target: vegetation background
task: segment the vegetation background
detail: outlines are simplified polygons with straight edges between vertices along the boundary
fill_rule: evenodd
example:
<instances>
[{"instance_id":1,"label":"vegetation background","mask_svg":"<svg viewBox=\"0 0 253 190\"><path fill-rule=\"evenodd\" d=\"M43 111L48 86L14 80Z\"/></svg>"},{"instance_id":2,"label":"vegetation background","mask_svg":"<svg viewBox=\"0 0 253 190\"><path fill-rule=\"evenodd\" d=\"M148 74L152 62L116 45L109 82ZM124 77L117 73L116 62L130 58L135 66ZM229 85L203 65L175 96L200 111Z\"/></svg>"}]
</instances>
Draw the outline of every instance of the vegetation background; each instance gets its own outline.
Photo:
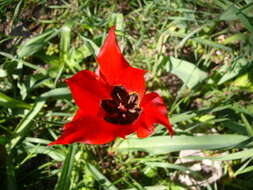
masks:
<instances>
[{"instance_id":1,"label":"vegetation background","mask_svg":"<svg viewBox=\"0 0 253 190\"><path fill-rule=\"evenodd\" d=\"M133 189L162 190L207 189L211 190L224 189L237 189L248 190L253 189L253 99L253 0L123 0L0 0L0 7L0 185L2 190L68 190L101 190ZM119 43L124 54L131 65L149 70L146 76L148 91L156 91L164 97L168 106L169 116L176 135L170 139L165 128L158 125L153 135L145 139L138 139L132 134L126 140L118 139L114 142L106 145L97 146L81 144L48 147L47 145L59 136L64 124L70 120L77 108L73 101L65 80L82 69L96 70L96 55L103 42L108 31L112 25L116 26Z\"/></svg>"}]
</instances>

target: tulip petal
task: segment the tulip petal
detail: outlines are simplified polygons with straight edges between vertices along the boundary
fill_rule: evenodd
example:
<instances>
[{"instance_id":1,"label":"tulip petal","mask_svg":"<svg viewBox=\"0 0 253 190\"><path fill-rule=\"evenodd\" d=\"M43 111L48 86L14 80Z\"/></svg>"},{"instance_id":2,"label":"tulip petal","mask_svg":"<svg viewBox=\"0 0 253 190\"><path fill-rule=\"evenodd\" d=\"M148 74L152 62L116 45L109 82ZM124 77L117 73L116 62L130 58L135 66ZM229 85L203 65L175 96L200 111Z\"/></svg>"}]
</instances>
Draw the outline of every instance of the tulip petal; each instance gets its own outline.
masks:
<instances>
[{"instance_id":1,"label":"tulip petal","mask_svg":"<svg viewBox=\"0 0 253 190\"><path fill-rule=\"evenodd\" d=\"M161 97L156 93L149 93L144 96L141 103L142 110L143 110L141 115L140 116L139 120L141 120L135 125L139 125L137 127L137 136L141 138L143 138L149 136L153 131L153 124L161 124L165 126L168 130L169 131L171 136L172 136L174 132L167 116L167 113L166 106L163 101Z\"/></svg>"},{"instance_id":2,"label":"tulip petal","mask_svg":"<svg viewBox=\"0 0 253 190\"><path fill-rule=\"evenodd\" d=\"M133 127L138 129L136 129L137 135L140 138L145 138L149 136L153 133L154 129L153 122L149 120L150 119L146 117L145 112L142 112L141 117L140 115L139 121L140 122L136 123L136 127Z\"/></svg>"},{"instance_id":3,"label":"tulip petal","mask_svg":"<svg viewBox=\"0 0 253 190\"><path fill-rule=\"evenodd\" d=\"M125 59L120 50L119 45L118 47L115 31L115 27L112 27L110 31L109 32L104 44L100 50L100 51L97 58L98 63L99 63L101 75L105 78L108 83L113 86L124 86L129 92L133 92L133 91L138 93L141 98L144 94L145 90L145 84L144 77L145 71L141 69L131 67Z\"/></svg>"},{"instance_id":4,"label":"tulip petal","mask_svg":"<svg viewBox=\"0 0 253 190\"><path fill-rule=\"evenodd\" d=\"M84 115L86 114L82 110L78 110L78 111L74 118L72 122L66 124L64 128L64 130L61 136L55 141L49 144L50 145L61 144L69 144L77 142L85 143L90 144L103 144L108 143L112 141L117 137L120 137L125 138L125 136L133 132L131 127L129 126L115 125L105 121L103 118L91 115Z\"/></svg>"},{"instance_id":5,"label":"tulip petal","mask_svg":"<svg viewBox=\"0 0 253 190\"><path fill-rule=\"evenodd\" d=\"M87 70L84 70L79 72L70 78L66 80L66 81L69 86L74 99L76 104L83 110L87 110L89 112L97 113L100 107L101 100L103 99L110 98L110 87L106 86L106 84L101 80L99 78L96 74L92 72Z\"/></svg>"}]
</instances>

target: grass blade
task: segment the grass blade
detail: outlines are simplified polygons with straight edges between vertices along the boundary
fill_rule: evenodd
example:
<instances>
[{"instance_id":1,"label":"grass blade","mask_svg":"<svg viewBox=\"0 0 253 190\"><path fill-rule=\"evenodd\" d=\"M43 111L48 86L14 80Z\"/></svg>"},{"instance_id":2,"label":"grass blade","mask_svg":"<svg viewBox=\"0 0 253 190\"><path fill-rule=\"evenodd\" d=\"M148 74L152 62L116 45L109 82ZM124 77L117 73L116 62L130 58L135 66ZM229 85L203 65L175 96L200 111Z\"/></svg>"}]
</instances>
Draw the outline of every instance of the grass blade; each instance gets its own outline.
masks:
<instances>
[{"instance_id":1,"label":"grass blade","mask_svg":"<svg viewBox=\"0 0 253 190\"><path fill-rule=\"evenodd\" d=\"M32 107L31 105L19 100L17 100L6 95L0 92L0 106L2 106L8 108L18 108L31 109Z\"/></svg>"},{"instance_id":2,"label":"grass blade","mask_svg":"<svg viewBox=\"0 0 253 190\"><path fill-rule=\"evenodd\" d=\"M230 52L232 52L232 49L231 48L216 42L206 39L204 39L199 37L197 38L193 38L192 40L197 42L198 43L209 46L214 48L219 49Z\"/></svg>"},{"instance_id":3,"label":"grass blade","mask_svg":"<svg viewBox=\"0 0 253 190\"><path fill-rule=\"evenodd\" d=\"M222 161L231 160L244 159L249 158L253 156L253 149L246 149L244 150L239 152L233 153L227 155L217 156L204 157L196 156L190 156L186 158L188 158L194 160L202 160L206 159L213 160Z\"/></svg>"},{"instance_id":4,"label":"grass blade","mask_svg":"<svg viewBox=\"0 0 253 190\"><path fill-rule=\"evenodd\" d=\"M176 75L183 80L184 84L188 86L186 87L192 88L198 84L202 81L207 78L207 73L201 70L196 66L194 64L184 60L178 59L174 57L170 56L165 68L166 72L170 72Z\"/></svg>"},{"instance_id":5,"label":"grass blade","mask_svg":"<svg viewBox=\"0 0 253 190\"><path fill-rule=\"evenodd\" d=\"M15 190L17 189L16 178L15 169L13 164L11 160L11 155L7 155L6 158L6 165L7 181L7 190Z\"/></svg>"},{"instance_id":6,"label":"grass blade","mask_svg":"<svg viewBox=\"0 0 253 190\"><path fill-rule=\"evenodd\" d=\"M76 152L77 146L76 144L73 144L69 146L69 148L68 153L64 162L64 165L59 179L56 185L55 190L69 190L70 188L71 183L70 182L72 169L74 161L74 157Z\"/></svg>"},{"instance_id":7,"label":"grass blade","mask_svg":"<svg viewBox=\"0 0 253 190\"><path fill-rule=\"evenodd\" d=\"M241 117L245 127L247 131L249 136L253 136L253 128L250 124L247 119L244 115L245 114L241 113Z\"/></svg>"},{"instance_id":8,"label":"grass blade","mask_svg":"<svg viewBox=\"0 0 253 190\"><path fill-rule=\"evenodd\" d=\"M100 186L103 186L105 190L117 190L117 189L104 175L91 164L89 163L87 163L87 166L89 170L93 175L96 180L102 185Z\"/></svg>"},{"instance_id":9,"label":"grass blade","mask_svg":"<svg viewBox=\"0 0 253 190\"><path fill-rule=\"evenodd\" d=\"M53 29L54 30L50 30L31 39L29 40L20 47L17 51L18 56L19 58L26 57L32 55L41 49L45 44L59 33L59 30Z\"/></svg>"},{"instance_id":10,"label":"grass blade","mask_svg":"<svg viewBox=\"0 0 253 190\"><path fill-rule=\"evenodd\" d=\"M144 139L130 138L121 142L117 147L113 147L118 151L143 151L147 152L151 154L166 154L172 152L184 150L204 150L225 149L229 149L237 146L246 141L250 137L239 135L232 135L227 134L223 135L214 135L192 136L174 136L171 138L167 136L161 136L151 137Z\"/></svg>"},{"instance_id":11,"label":"grass blade","mask_svg":"<svg viewBox=\"0 0 253 190\"><path fill-rule=\"evenodd\" d=\"M33 120L40 111L44 105L45 103L45 101L41 101L36 103L35 103L33 107L26 115L21 121L18 125L14 132L14 136L10 141L8 145L8 151L11 151L19 142L24 136L26 133L32 120Z\"/></svg>"}]
</instances>

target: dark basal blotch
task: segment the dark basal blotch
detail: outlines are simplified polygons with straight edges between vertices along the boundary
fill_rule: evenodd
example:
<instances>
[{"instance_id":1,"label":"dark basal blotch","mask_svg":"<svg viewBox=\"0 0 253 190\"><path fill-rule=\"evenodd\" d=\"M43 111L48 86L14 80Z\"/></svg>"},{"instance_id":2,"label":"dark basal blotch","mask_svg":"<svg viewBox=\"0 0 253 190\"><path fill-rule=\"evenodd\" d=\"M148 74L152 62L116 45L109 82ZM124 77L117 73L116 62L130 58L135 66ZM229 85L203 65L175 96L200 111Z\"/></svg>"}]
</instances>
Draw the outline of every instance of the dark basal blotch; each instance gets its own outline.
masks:
<instances>
[{"instance_id":1,"label":"dark basal blotch","mask_svg":"<svg viewBox=\"0 0 253 190\"><path fill-rule=\"evenodd\" d=\"M141 109L138 105L138 97L137 93L129 94L128 93L124 87L120 86L115 86L112 91L111 94L112 99L108 99L102 100L101 105L105 112L106 112L106 116L103 118L107 121L114 124L130 124L135 121L138 117L141 111Z\"/></svg>"}]
</instances>

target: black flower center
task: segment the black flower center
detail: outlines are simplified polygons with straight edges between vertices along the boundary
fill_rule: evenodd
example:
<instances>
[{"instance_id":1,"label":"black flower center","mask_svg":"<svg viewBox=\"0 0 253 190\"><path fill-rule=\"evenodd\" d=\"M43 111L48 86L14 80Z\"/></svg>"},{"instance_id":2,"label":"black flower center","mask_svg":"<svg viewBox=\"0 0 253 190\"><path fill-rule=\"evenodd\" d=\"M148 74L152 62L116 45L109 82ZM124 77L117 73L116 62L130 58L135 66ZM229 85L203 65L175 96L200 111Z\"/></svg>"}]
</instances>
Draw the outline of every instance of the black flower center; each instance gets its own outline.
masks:
<instances>
[{"instance_id":1,"label":"black flower center","mask_svg":"<svg viewBox=\"0 0 253 190\"><path fill-rule=\"evenodd\" d=\"M104 110L105 110L106 114L107 115L103 118L107 121L114 124L129 124L136 120L138 117L141 111L140 107L138 105L138 97L137 93L129 94L128 93L124 87L120 86L115 86L112 91L111 94L112 99L106 99L102 100L101 105Z\"/></svg>"}]
</instances>

